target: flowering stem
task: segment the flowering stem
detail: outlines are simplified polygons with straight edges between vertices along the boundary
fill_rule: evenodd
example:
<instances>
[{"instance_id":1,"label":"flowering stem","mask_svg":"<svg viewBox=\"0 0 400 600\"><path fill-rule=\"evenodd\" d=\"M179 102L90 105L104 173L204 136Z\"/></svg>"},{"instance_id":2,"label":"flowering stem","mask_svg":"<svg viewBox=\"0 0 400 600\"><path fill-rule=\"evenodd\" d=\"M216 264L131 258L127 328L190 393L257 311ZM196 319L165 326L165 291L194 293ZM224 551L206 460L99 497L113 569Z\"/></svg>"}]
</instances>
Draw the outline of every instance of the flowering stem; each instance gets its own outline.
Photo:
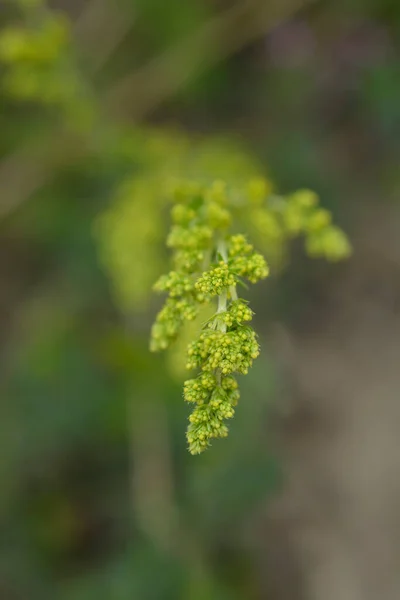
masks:
<instances>
[{"instance_id":1,"label":"flowering stem","mask_svg":"<svg viewBox=\"0 0 400 600\"><path fill-rule=\"evenodd\" d=\"M197 188L182 186L178 207L172 213L174 222L167 244L175 249L175 270L161 277L155 288L170 293L165 304L158 315L152 331L153 350L164 349L176 338L185 320L192 320L203 303L212 301L214 313L204 324L198 338L189 344L187 354L187 368L191 370L197 367L200 371L196 377L187 380L184 385L184 400L195 405L189 419L187 438L191 454L199 454L209 447L213 439L226 437L229 433L225 421L234 415L234 409L240 396L235 374L246 374L259 354L260 349L256 333L250 324L253 313L236 289L239 283L247 287L245 281L255 283L267 277L269 270L264 258L241 233L230 235L229 230L231 213L226 207L227 202L224 185L217 181L207 190L202 190L202 201L197 203ZM325 254L325 244L335 244L340 231L329 225L329 218L322 209L316 209L316 214L308 215L316 201L305 191L294 194L282 210L289 210L290 222L287 226L290 234L294 226L298 227L299 217L308 219L305 234L310 227L312 238L306 239L315 255ZM321 229L328 221L327 241L322 237ZM273 211L264 215L267 220L276 216ZM199 261L204 256L203 270Z\"/></svg>"}]
</instances>

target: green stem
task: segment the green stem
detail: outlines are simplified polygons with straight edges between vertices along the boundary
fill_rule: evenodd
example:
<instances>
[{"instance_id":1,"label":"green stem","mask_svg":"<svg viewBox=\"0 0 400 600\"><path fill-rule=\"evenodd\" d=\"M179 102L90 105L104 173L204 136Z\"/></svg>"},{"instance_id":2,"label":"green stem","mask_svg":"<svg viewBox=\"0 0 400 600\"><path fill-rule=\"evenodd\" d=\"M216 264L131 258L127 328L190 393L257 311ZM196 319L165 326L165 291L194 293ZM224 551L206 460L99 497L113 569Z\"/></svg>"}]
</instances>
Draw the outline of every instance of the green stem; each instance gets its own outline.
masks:
<instances>
[{"instance_id":1,"label":"green stem","mask_svg":"<svg viewBox=\"0 0 400 600\"><path fill-rule=\"evenodd\" d=\"M226 242L222 240L220 240L217 246L217 251L221 256L225 262L228 262L228 253L227 249ZM236 285L233 285L229 287L229 291L232 302L233 301L237 300L238 298L236 287ZM226 300L225 302L225 309L220 309L222 310L226 310ZM222 312L219 309L219 303L218 306L218 312ZM226 296L226 291L225 294Z\"/></svg>"},{"instance_id":2,"label":"green stem","mask_svg":"<svg viewBox=\"0 0 400 600\"><path fill-rule=\"evenodd\" d=\"M218 302L217 313L221 313L227 311L227 290L224 290L218 297ZM219 253L222 258L226 263L228 260L228 256L227 249L225 241L220 240L217 245L217 254ZM217 319L218 325L218 329L225 334L226 330L226 324ZM216 369L215 374L217 379L218 385L221 385L222 375L220 369Z\"/></svg>"},{"instance_id":3,"label":"green stem","mask_svg":"<svg viewBox=\"0 0 400 600\"><path fill-rule=\"evenodd\" d=\"M234 301L238 299L237 291L236 289L236 285L231 285L233 286L230 286L229 290L232 301Z\"/></svg>"},{"instance_id":4,"label":"green stem","mask_svg":"<svg viewBox=\"0 0 400 600\"><path fill-rule=\"evenodd\" d=\"M223 291L218 297L218 302L217 313L221 313L227 311L227 290L223 290ZM228 260L228 256L226 244L224 240L219 240L217 246L217 254L221 254L220 255L226 263ZM224 332L226 331L226 324L222 324L218 327Z\"/></svg>"},{"instance_id":5,"label":"green stem","mask_svg":"<svg viewBox=\"0 0 400 600\"><path fill-rule=\"evenodd\" d=\"M217 245L217 251L221 256L225 262L228 262L228 255L226 243L224 240L220 240Z\"/></svg>"},{"instance_id":6,"label":"green stem","mask_svg":"<svg viewBox=\"0 0 400 600\"><path fill-rule=\"evenodd\" d=\"M217 313L225 312L227 308L227 293L225 289L218 297L218 304Z\"/></svg>"}]
</instances>

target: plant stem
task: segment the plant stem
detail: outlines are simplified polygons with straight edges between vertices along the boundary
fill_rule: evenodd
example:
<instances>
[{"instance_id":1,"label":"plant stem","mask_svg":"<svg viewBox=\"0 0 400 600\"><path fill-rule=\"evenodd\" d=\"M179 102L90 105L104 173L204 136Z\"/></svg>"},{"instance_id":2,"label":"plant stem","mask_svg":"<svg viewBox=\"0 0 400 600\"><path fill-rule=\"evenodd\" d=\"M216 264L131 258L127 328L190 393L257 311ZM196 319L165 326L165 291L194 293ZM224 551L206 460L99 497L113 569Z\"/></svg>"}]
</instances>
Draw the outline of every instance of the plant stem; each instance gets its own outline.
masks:
<instances>
[{"instance_id":1,"label":"plant stem","mask_svg":"<svg viewBox=\"0 0 400 600\"><path fill-rule=\"evenodd\" d=\"M238 299L237 291L236 289L236 285L231 285L233 286L230 286L229 290L232 301L234 301Z\"/></svg>"},{"instance_id":2,"label":"plant stem","mask_svg":"<svg viewBox=\"0 0 400 600\"><path fill-rule=\"evenodd\" d=\"M226 242L222 240L218 242L217 251L222 257L225 262L228 262L228 255L226 243ZM232 302L233 301L237 300L238 298L236 287L236 285L233 285L229 287L229 291ZM220 310L219 308L220 306L220 302L218 305L218 312L221 312L222 310L226 310L226 298L225 299L225 308ZM225 291L225 295L226 297L226 292Z\"/></svg>"},{"instance_id":3,"label":"plant stem","mask_svg":"<svg viewBox=\"0 0 400 600\"><path fill-rule=\"evenodd\" d=\"M220 240L217 245L217 253L219 253L225 262L228 262L228 255L226 243L224 240Z\"/></svg>"},{"instance_id":4,"label":"plant stem","mask_svg":"<svg viewBox=\"0 0 400 600\"><path fill-rule=\"evenodd\" d=\"M218 306L217 311L218 313L225 312L227 308L227 293L225 289L218 297Z\"/></svg>"}]
</instances>

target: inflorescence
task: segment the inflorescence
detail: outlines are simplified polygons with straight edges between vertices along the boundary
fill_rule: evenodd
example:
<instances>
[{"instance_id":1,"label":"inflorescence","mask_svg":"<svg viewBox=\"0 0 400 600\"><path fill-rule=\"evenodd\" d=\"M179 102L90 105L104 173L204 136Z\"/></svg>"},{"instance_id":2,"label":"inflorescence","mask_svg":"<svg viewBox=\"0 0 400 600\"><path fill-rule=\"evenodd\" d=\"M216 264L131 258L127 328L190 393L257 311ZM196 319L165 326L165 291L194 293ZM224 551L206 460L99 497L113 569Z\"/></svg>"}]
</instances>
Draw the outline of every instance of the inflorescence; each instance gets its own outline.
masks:
<instances>
[{"instance_id":1,"label":"inflorescence","mask_svg":"<svg viewBox=\"0 0 400 600\"><path fill-rule=\"evenodd\" d=\"M193 454L199 454L208 448L212 439L226 437L229 432L225 421L233 417L239 396L236 374L247 374L260 351L256 333L251 325L253 314L246 301L237 295L237 285L246 281L253 284L269 276L269 268L263 255L257 252L244 234L230 234L235 206L230 200L230 193L225 183L216 180L209 188L189 181L175 187L172 211L172 228L166 242L173 252L173 270L161 276L154 286L155 291L169 294L152 327L150 347L152 351L165 350L177 338L185 322L195 320L202 306L216 301L216 311L203 326L197 338L190 343L187 350L187 369L200 371L198 376L184 382L184 399L194 406L187 431L188 450ZM243 201L250 206L257 206L261 215L272 217L288 239L301 233L305 236L306 248L311 255L337 260L350 254L350 246L343 232L331 225L330 214L317 206L318 197L308 190L297 192L286 200L267 194L268 186L258 179L247 187L249 196Z\"/></svg>"},{"instance_id":2,"label":"inflorescence","mask_svg":"<svg viewBox=\"0 0 400 600\"><path fill-rule=\"evenodd\" d=\"M228 430L225 421L233 416L239 395L235 373L246 374L260 351L256 334L250 324L253 314L246 301L238 298L236 288L239 281L244 280L254 283L266 277L269 271L265 260L242 235L229 235L228 230L232 220L228 205L228 192L223 182L215 182L209 189L191 184L179 187L174 194L176 202L172 210L173 225L167 243L173 250L174 269L166 275L161 276L154 286L155 290L168 293L168 297L152 328L151 347L153 351L167 348L176 337L185 321L194 319L202 305L217 299L216 312L204 325L199 337L189 345L187 353L187 369L200 369L200 374L195 378L187 380L184 385L184 399L195 406L189 420L187 435L190 453L197 454L205 450L213 439L227 436Z\"/></svg>"}]
</instances>

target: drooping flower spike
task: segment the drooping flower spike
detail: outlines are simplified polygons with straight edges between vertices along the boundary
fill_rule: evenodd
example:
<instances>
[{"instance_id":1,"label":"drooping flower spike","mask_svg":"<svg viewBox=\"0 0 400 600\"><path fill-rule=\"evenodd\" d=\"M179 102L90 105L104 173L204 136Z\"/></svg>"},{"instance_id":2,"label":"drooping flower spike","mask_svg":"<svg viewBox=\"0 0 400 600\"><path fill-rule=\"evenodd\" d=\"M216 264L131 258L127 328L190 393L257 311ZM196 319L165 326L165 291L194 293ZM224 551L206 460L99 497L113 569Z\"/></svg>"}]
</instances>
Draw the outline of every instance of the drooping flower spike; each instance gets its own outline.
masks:
<instances>
[{"instance_id":1,"label":"drooping flower spike","mask_svg":"<svg viewBox=\"0 0 400 600\"><path fill-rule=\"evenodd\" d=\"M165 350L176 339L186 321L193 321L204 304L215 303L215 312L198 333L197 338L190 343L187 350L187 369L198 369L198 376L184 382L184 399L194 406L187 431L189 451L196 455L207 449L213 439L226 437L228 433L227 420L233 417L239 396L236 374L247 374L260 351L256 333L251 325L253 314L246 301L238 297L237 284L246 281L253 284L269 276L269 268L263 255L257 252L244 234L231 234L234 211L226 184L217 181L207 188L187 181L177 186L174 195L175 203L171 212L173 225L166 243L173 251L173 270L159 278L154 287L155 291L168 293L167 299L152 328L150 346L152 351ZM285 203L277 202L269 214L283 222L288 236L302 232L306 235L306 245L314 255L331 253L334 260L348 254L349 246L343 233L330 225L330 214L316 206L316 196L310 192L300 192ZM262 190L267 188L259 183L248 187L257 197L252 199L260 203ZM325 239L331 240L332 246L324 247Z\"/></svg>"}]
</instances>

